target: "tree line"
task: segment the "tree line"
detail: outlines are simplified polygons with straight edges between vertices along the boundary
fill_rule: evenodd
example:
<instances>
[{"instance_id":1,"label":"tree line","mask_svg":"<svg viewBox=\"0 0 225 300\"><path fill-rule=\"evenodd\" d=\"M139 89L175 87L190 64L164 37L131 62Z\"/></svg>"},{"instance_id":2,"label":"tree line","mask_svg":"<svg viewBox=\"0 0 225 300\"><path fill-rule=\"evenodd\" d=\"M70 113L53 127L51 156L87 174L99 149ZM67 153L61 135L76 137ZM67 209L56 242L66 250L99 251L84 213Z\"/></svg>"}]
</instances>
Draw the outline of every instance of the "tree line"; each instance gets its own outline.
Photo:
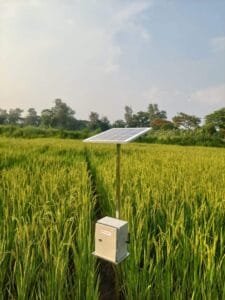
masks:
<instances>
[{"instance_id":1,"label":"tree line","mask_svg":"<svg viewBox=\"0 0 225 300\"><path fill-rule=\"evenodd\" d=\"M42 110L39 116L34 108L29 108L23 118L22 116L23 110L19 108L9 109L9 111L0 108L0 125L11 125L30 126L48 128L52 128L70 130L80 130L85 129L103 131L112 127L150 127L154 130L177 130L179 129L194 130L201 127L205 130L212 134L219 131L223 134L225 129L225 108L222 108L205 116L203 124L201 124L201 119L195 115L191 115L181 112L174 116L171 121L167 119L167 112L164 110L160 110L157 104L149 104L147 109L144 111L139 111L135 114L130 106L125 106L124 119L119 119L112 123L109 120L106 116L100 118L99 114L96 112L90 112L89 119L87 120L80 120L75 118L75 111L60 99L55 99L54 104L52 108Z\"/></svg>"}]
</instances>

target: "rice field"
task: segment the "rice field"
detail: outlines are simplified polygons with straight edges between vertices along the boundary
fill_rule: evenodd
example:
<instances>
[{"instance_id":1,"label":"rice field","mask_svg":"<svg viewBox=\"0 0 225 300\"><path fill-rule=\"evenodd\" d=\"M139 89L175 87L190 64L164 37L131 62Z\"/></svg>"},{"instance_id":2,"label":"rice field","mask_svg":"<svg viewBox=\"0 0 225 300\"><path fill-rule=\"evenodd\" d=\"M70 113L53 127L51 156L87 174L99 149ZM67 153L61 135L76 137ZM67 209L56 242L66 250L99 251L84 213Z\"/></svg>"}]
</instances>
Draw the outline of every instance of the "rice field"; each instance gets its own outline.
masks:
<instances>
[{"instance_id":1,"label":"rice field","mask_svg":"<svg viewBox=\"0 0 225 300\"><path fill-rule=\"evenodd\" d=\"M221 149L150 145L135 145L123 146L121 218L129 221L129 228L131 235L130 256L122 265L120 277L122 278L121 289L126 299L225 299L225 150ZM95 145L90 148L91 160L97 173L99 190L102 192L104 201L104 211L109 215L114 214L115 208L113 200L115 187L111 184L115 181L114 172L114 149L104 149Z\"/></svg>"},{"instance_id":2,"label":"rice field","mask_svg":"<svg viewBox=\"0 0 225 300\"><path fill-rule=\"evenodd\" d=\"M102 145L84 145L80 142L65 140L44 139L26 140L1 138L0 143L0 299L103 299L101 292L100 263L90 254L94 249L94 224L99 216L115 216L115 147ZM188 147L136 144L122 146L121 191L121 218L128 221L131 240L129 246L130 256L116 268L116 277L118 293L121 299L225 299L225 150L217 148Z\"/></svg>"},{"instance_id":3,"label":"rice field","mask_svg":"<svg viewBox=\"0 0 225 300\"><path fill-rule=\"evenodd\" d=\"M1 140L0 153L0 292L0 299L98 299L98 285L94 258L89 254L92 247L92 225L94 201L91 197L90 183L81 144L53 141L30 141L8 140Z\"/></svg>"}]
</instances>

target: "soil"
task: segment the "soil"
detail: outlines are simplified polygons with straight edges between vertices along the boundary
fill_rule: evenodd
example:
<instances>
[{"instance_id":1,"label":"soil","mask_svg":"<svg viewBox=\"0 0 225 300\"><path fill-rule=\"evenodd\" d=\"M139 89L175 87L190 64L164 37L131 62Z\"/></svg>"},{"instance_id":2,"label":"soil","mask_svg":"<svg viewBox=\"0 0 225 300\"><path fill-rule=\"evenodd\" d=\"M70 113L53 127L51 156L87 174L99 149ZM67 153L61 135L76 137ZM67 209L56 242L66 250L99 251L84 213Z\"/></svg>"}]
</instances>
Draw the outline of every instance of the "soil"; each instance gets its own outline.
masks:
<instances>
[{"instance_id":1,"label":"soil","mask_svg":"<svg viewBox=\"0 0 225 300\"><path fill-rule=\"evenodd\" d=\"M115 272L113 268L112 263L99 259L98 258L98 262L100 269L100 300L116 300L117 294L116 296L115 285Z\"/></svg>"}]
</instances>

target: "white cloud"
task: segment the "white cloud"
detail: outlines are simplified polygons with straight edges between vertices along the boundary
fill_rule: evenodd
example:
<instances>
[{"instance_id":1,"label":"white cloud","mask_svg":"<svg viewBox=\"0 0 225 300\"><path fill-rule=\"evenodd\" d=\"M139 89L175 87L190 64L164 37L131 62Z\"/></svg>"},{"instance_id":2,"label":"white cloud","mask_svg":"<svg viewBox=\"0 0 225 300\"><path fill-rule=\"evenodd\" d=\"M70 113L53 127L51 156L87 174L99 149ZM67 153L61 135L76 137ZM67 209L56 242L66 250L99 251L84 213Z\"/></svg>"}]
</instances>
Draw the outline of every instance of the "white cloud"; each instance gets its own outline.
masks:
<instances>
[{"instance_id":1,"label":"white cloud","mask_svg":"<svg viewBox=\"0 0 225 300\"><path fill-rule=\"evenodd\" d=\"M147 90L143 92L143 97L151 103L157 103L161 105L167 104L171 105L176 102L177 102L180 100L188 102L188 98L187 93L184 92L173 88L162 88L157 86L153 86Z\"/></svg>"},{"instance_id":2,"label":"white cloud","mask_svg":"<svg viewBox=\"0 0 225 300\"><path fill-rule=\"evenodd\" d=\"M143 40L148 41L150 40L150 34L144 27L138 19L139 19L141 15L149 9L152 5L152 1L148 0L149 1L142 1L132 2L123 6L120 6L120 8L113 18L112 17L112 21L111 28L113 33L114 30L114 34L116 34L120 32L124 32L128 33L132 32L143 39Z\"/></svg>"},{"instance_id":3,"label":"white cloud","mask_svg":"<svg viewBox=\"0 0 225 300\"><path fill-rule=\"evenodd\" d=\"M111 115L116 114L114 101L125 101L124 86L119 80L123 80L123 70L121 66L123 50L118 37L121 32L130 35L137 43L141 40L149 41L150 35L142 24L141 16L150 6L151 1L124 1L110 0L106 1L82 0L68 0L64 1L56 0L0 0L0 19L1 24L0 45L1 50L0 55L0 75L1 81L0 106L8 108L18 106L26 108L32 105L38 109L46 108L46 98L50 105L55 96L71 101L71 106L81 113L90 109L103 110L102 99L108 99L108 108L112 105Z\"/></svg>"},{"instance_id":4,"label":"white cloud","mask_svg":"<svg viewBox=\"0 0 225 300\"><path fill-rule=\"evenodd\" d=\"M147 31L143 29L141 32L141 36L145 41L149 41L150 39L150 35L148 31L147 33Z\"/></svg>"},{"instance_id":5,"label":"white cloud","mask_svg":"<svg viewBox=\"0 0 225 300\"><path fill-rule=\"evenodd\" d=\"M117 61L119 58L122 52L119 46L114 46L112 43L108 50L107 57L104 65L104 69L106 73L110 73L118 71L120 67L118 62Z\"/></svg>"},{"instance_id":6,"label":"white cloud","mask_svg":"<svg viewBox=\"0 0 225 300\"><path fill-rule=\"evenodd\" d=\"M121 24L128 22L135 17L148 9L151 5L151 1L138 1L136 2L131 2L131 3L127 5L118 12L115 18L116 21Z\"/></svg>"},{"instance_id":7,"label":"white cloud","mask_svg":"<svg viewBox=\"0 0 225 300\"><path fill-rule=\"evenodd\" d=\"M188 105L200 104L213 106L216 105L225 105L225 83L220 85L212 86L202 89L197 90L190 93L190 92L171 88L167 89L155 86L154 86L143 92L143 97L152 103L158 103L163 105L165 103L166 105L180 102L185 103Z\"/></svg>"},{"instance_id":8,"label":"white cloud","mask_svg":"<svg viewBox=\"0 0 225 300\"><path fill-rule=\"evenodd\" d=\"M166 110L169 118L172 118L176 113L181 112L197 115L201 117L211 112L211 111L219 108L225 106L225 84L213 86L191 92L187 90L183 90L174 88L166 88L158 86L153 86L147 90L143 92L142 97L146 100L146 104L153 103L157 103L160 109Z\"/></svg>"},{"instance_id":9,"label":"white cloud","mask_svg":"<svg viewBox=\"0 0 225 300\"><path fill-rule=\"evenodd\" d=\"M218 36L220 37L215 37L210 40L210 43L212 51L216 53L217 52L221 52L225 51L225 36Z\"/></svg>"},{"instance_id":10,"label":"white cloud","mask_svg":"<svg viewBox=\"0 0 225 300\"><path fill-rule=\"evenodd\" d=\"M12 53L12 49L17 49L17 58L20 58L20 62L29 60L29 53L37 53L39 58L44 49L46 58L49 54L52 61L55 53L60 50L71 58L73 50L73 64L87 71L87 62L90 68L97 68L97 72L101 71L108 74L116 72L120 70L120 58L123 53L116 36L121 32L129 32L146 41L150 40L150 35L140 23L138 18L150 5L151 1L129 2L119 2L112 8L109 14L107 4L100 3L96 1L71 1L60 3L54 5L53 1L31 0L3 0L0 6L1 14L4 18L2 25L2 31L0 39L2 46L1 56L13 60L17 60ZM97 17L98 11L106 11L107 19L102 19ZM48 50L45 45L49 45ZM10 24L6 23L10 20Z\"/></svg>"},{"instance_id":11,"label":"white cloud","mask_svg":"<svg viewBox=\"0 0 225 300\"><path fill-rule=\"evenodd\" d=\"M204 89L198 90L191 94L190 98L192 102L198 102L207 105L221 105L225 106L225 84L221 84L223 85L212 86Z\"/></svg>"},{"instance_id":12,"label":"white cloud","mask_svg":"<svg viewBox=\"0 0 225 300\"><path fill-rule=\"evenodd\" d=\"M210 100L209 95L202 90L191 93L199 84L205 85L203 73L207 75L211 65L204 62L204 67L188 62L188 66L177 63L174 71L170 64L165 64L165 58L156 62L158 67L150 66L151 47L147 44L151 41L151 33L149 29L154 20L150 23L151 16L148 12L156 1L152 0L41 0L0 0L0 90L0 107L7 108L19 106L26 109L31 105L39 109L49 107L55 97L60 97L85 117L91 110L95 110L112 118L118 118L118 111L123 112L123 106L131 104L135 110L144 110L149 103L158 103L160 108L166 110L172 115L176 111L183 111L191 113L196 110L196 106L200 107L201 111L207 98L210 104L215 100ZM223 51L224 36L213 38L210 43L212 51ZM223 70L222 64L216 68L214 63L211 78L217 69ZM210 99L217 99L221 105L224 98L210 96ZM190 81L186 80L190 76Z\"/></svg>"},{"instance_id":13,"label":"white cloud","mask_svg":"<svg viewBox=\"0 0 225 300\"><path fill-rule=\"evenodd\" d=\"M44 3L40 0L0 0L0 7L1 17L4 17L5 19L15 17L18 11L18 9L25 7L23 6L37 7L42 5L40 4Z\"/></svg>"},{"instance_id":14,"label":"white cloud","mask_svg":"<svg viewBox=\"0 0 225 300\"><path fill-rule=\"evenodd\" d=\"M117 7L117 8L112 11L107 22L103 25L101 30L103 31L104 38L102 50L104 52L98 56L104 58L104 63L102 60L101 63L102 67L101 68L104 72L109 74L120 71L120 58L122 54L124 54L122 49L117 38L120 33L133 34L137 40L141 39L147 42L150 40L150 34L142 25L139 19L140 15L150 8L151 4L150 0L147 1L129 2L125 4L121 1Z\"/></svg>"},{"instance_id":15,"label":"white cloud","mask_svg":"<svg viewBox=\"0 0 225 300\"><path fill-rule=\"evenodd\" d=\"M188 92L183 90L178 89L173 87L153 86L143 92L142 96L145 100L146 104L146 106L150 103L154 103L158 104L160 110L166 110L167 112L167 117L170 119L177 113L182 111L188 113L193 113L190 107L188 95Z\"/></svg>"}]
</instances>

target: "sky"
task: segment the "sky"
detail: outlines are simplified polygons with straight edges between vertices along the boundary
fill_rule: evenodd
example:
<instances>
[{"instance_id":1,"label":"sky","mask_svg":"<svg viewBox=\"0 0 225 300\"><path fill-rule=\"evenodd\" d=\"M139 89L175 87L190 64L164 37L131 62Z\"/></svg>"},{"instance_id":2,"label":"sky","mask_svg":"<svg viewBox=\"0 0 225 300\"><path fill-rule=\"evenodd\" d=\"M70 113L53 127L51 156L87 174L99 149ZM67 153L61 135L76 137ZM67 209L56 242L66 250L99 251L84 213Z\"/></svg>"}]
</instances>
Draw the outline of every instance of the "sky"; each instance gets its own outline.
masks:
<instances>
[{"instance_id":1,"label":"sky","mask_svg":"<svg viewBox=\"0 0 225 300\"><path fill-rule=\"evenodd\" d=\"M217 109L225 107L225 0L59 0L0 0L0 108L6 109L20 107L26 112L28 108L33 107L40 113L43 109L53 107L55 98L60 98L76 111L75 117L87 120L91 111L98 112L101 117L106 116L112 121L123 118L125 105L131 106L134 112L146 110L150 103L157 103L160 110L166 110L169 119L180 111L202 117Z\"/></svg>"}]
</instances>

